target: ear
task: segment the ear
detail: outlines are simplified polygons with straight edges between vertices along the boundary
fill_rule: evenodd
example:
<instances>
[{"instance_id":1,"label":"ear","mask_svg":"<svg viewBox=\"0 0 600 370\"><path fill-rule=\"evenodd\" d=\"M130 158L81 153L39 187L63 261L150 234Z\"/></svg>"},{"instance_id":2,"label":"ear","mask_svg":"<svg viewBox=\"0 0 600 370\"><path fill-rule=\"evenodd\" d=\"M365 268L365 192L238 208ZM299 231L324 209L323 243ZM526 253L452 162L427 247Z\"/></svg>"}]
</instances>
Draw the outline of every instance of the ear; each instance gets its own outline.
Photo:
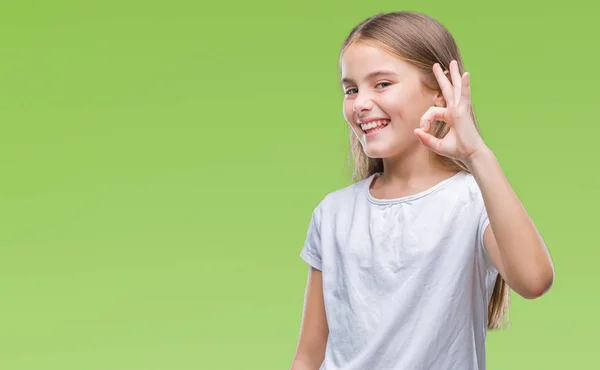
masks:
<instances>
[{"instance_id":1,"label":"ear","mask_svg":"<svg viewBox=\"0 0 600 370\"><path fill-rule=\"evenodd\" d=\"M433 104L434 106L439 107L446 107L446 102L442 92L440 91L438 91L434 93Z\"/></svg>"},{"instance_id":2,"label":"ear","mask_svg":"<svg viewBox=\"0 0 600 370\"><path fill-rule=\"evenodd\" d=\"M446 102L442 92L440 91L435 92L434 98L433 105L439 107L446 107ZM445 70L444 73L447 77L449 73L449 71Z\"/></svg>"}]
</instances>

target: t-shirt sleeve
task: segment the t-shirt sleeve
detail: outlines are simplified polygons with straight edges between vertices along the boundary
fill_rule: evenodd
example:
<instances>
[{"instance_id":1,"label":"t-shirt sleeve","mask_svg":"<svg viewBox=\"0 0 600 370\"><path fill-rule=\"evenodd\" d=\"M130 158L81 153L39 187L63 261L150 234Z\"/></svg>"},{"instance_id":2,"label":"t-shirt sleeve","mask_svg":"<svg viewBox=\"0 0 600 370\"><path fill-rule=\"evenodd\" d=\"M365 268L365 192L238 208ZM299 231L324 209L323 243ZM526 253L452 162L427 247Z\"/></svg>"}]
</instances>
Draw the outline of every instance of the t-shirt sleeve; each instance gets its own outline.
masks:
<instances>
[{"instance_id":1,"label":"t-shirt sleeve","mask_svg":"<svg viewBox=\"0 0 600 370\"><path fill-rule=\"evenodd\" d=\"M320 205L313 211L309 224L303 249L300 254L301 258L311 266L318 270L322 270L322 253L320 225L321 219L321 210Z\"/></svg>"},{"instance_id":2,"label":"t-shirt sleeve","mask_svg":"<svg viewBox=\"0 0 600 370\"><path fill-rule=\"evenodd\" d=\"M484 243L484 234L487 228L490 224L489 217L485 205L483 205L481 214L479 219L478 234L478 242L479 246L483 253L486 267L487 272L497 272L496 268L488 253Z\"/></svg>"}]
</instances>

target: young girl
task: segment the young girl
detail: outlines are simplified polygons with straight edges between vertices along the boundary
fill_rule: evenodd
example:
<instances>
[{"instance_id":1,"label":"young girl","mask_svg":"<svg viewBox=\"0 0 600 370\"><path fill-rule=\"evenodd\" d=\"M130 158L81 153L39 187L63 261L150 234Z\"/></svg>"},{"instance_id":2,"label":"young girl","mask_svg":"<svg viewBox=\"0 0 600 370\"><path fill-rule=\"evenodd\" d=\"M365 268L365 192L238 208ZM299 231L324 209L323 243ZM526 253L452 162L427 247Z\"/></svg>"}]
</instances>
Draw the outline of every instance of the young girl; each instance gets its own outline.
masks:
<instances>
[{"instance_id":1,"label":"young girl","mask_svg":"<svg viewBox=\"0 0 600 370\"><path fill-rule=\"evenodd\" d=\"M544 241L505 177L493 153L480 137L472 108L469 74L464 72L461 57L454 39L441 24L425 15L409 12L395 12L371 17L354 28L343 45L340 62L344 99L344 116L350 128L351 151L355 161L355 183L325 196L313 212L301 257L310 265L300 335L291 369L352 370L398 369L457 370L483 370L486 366L485 343L487 330L499 328L506 318L510 288L526 299L538 298L549 289L554 279L554 269Z\"/></svg>"}]
</instances>

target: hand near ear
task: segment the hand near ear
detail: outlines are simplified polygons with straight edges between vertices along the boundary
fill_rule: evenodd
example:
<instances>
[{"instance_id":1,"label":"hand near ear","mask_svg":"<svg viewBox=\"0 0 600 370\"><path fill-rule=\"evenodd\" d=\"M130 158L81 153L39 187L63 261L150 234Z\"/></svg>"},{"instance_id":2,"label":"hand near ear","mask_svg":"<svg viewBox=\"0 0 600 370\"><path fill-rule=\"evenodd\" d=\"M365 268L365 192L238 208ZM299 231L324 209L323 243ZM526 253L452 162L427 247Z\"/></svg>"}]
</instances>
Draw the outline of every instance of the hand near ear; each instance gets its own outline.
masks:
<instances>
[{"instance_id":1,"label":"hand near ear","mask_svg":"<svg viewBox=\"0 0 600 370\"><path fill-rule=\"evenodd\" d=\"M471 109L471 96L469 74L465 72L461 77L457 61L451 61L450 68L451 83L437 63L432 67L446 101L446 107L431 106L422 117L420 123L420 128L415 129L415 134L426 147L441 155L465 162L476 152L486 147L476 128L470 113ZM441 120L447 123L450 129L444 138L440 139L428 133L430 123L435 120Z\"/></svg>"}]
</instances>

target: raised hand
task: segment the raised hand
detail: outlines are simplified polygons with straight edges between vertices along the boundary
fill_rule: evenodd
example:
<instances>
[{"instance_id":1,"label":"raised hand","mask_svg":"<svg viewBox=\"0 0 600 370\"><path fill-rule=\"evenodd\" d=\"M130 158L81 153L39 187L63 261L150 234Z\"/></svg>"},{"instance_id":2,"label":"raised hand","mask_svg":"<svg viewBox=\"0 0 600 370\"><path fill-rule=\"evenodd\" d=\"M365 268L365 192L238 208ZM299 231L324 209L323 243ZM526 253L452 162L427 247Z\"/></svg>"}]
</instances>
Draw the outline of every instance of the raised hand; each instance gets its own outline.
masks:
<instances>
[{"instance_id":1,"label":"raised hand","mask_svg":"<svg viewBox=\"0 0 600 370\"><path fill-rule=\"evenodd\" d=\"M486 148L484 143L475 126L470 113L471 107L470 76L466 71L461 77L457 62L453 60L450 64L450 75L452 84L438 63L433 66L433 70L446 102L446 107L431 106L423 115L420 122L420 128L414 130L416 135L424 145L438 154L465 162L469 160L476 152ZM428 133L430 123L435 120L442 120L449 125L450 130L444 138L439 139Z\"/></svg>"}]
</instances>

